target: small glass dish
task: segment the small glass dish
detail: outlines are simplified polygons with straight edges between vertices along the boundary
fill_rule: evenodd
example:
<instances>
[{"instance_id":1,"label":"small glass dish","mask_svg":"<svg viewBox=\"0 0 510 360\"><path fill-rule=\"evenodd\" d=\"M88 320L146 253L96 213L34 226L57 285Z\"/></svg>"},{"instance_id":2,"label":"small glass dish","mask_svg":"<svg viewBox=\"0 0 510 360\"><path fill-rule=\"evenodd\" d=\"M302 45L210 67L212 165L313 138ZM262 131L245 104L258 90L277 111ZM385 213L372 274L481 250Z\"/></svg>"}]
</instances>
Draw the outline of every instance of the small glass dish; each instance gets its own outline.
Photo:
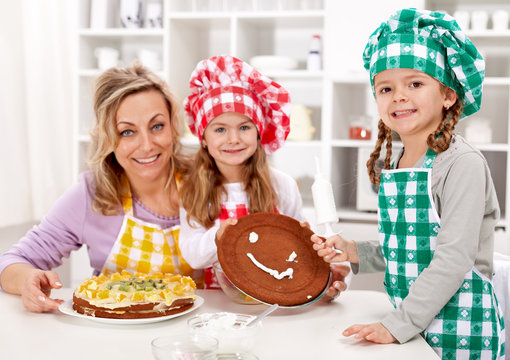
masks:
<instances>
[{"instance_id":1,"label":"small glass dish","mask_svg":"<svg viewBox=\"0 0 510 360\"><path fill-rule=\"evenodd\" d=\"M258 334L262 326L261 322L252 326L246 326L249 321L256 317L255 316L246 314L240 314L225 312L207 313L196 315L188 320L188 328L192 334L212 336L219 341L218 354L222 354L251 353L255 347L257 334Z\"/></svg>"},{"instance_id":2,"label":"small glass dish","mask_svg":"<svg viewBox=\"0 0 510 360\"><path fill-rule=\"evenodd\" d=\"M156 360L194 360L205 359L214 356L218 349L218 340L211 336L205 334L190 333L186 334L180 334L157 337L151 341L152 354Z\"/></svg>"},{"instance_id":3,"label":"small glass dish","mask_svg":"<svg viewBox=\"0 0 510 360\"><path fill-rule=\"evenodd\" d=\"M259 358L255 355L251 353L218 353L220 354L216 354L208 356L203 360L259 360Z\"/></svg>"},{"instance_id":4,"label":"small glass dish","mask_svg":"<svg viewBox=\"0 0 510 360\"><path fill-rule=\"evenodd\" d=\"M255 305L260 305L260 302L245 294L238 289L232 284L223 271L219 262L213 263L213 269L217 279L224 293L233 301L240 304Z\"/></svg>"}]
</instances>

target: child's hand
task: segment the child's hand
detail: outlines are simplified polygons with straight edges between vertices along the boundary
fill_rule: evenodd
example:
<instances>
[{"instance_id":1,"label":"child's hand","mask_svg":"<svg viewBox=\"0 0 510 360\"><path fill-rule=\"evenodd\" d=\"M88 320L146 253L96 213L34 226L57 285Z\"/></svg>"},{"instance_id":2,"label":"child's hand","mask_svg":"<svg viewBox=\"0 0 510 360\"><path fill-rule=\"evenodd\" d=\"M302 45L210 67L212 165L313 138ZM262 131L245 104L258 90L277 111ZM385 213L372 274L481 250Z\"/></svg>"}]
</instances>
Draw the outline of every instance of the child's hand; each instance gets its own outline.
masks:
<instances>
[{"instance_id":1,"label":"child's hand","mask_svg":"<svg viewBox=\"0 0 510 360\"><path fill-rule=\"evenodd\" d=\"M301 223L300 221L300 226L304 228L310 228L310 224L306 221L302 221Z\"/></svg>"},{"instance_id":2,"label":"child's hand","mask_svg":"<svg viewBox=\"0 0 510 360\"><path fill-rule=\"evenodd\" d=\"M324 259L328 263L348 261L352 263L359 263L357 248L355 242L347 240L338 235L335 235L325 240L317 235L312 235L311 241L314 242L313 247L315 251L316 249L318 255ZM335 249L341 250L342 253L335 252Z\"/></svg>"},{"instance_id":3,"label":"child's hand","mask_svg":"<svg viewBox=\"0 0 510 360\"><path fill-rule=\"evenodd\" d=\"M236 225L238 220L237 219L229 218L222 222L221 222L218 230L216 233L215 241L217 245L219 238L220 240L227 226L232 225Z\"/></svg>"},{"instance_id":4,"label":"child's hand","mask_svg":"<svg viewBox=\"0 0 510 360\"><path fill-rule=\"evenodd\" d=\"M333 300L338 297L341 293L347 289L347 284L345 283L345 279L350 271L349 266L342 264L331 264L330 266L332 274L331 284L330 282L328 289L324 295L323 298L327 303Z\"/></svg>"},{"instance_id":5,"label":"child's hand","mask_svg":"<svg viewBox=\"0 0 510 360\"><path fill-rule=\"evenodd\" d=\"M378 323L366 324L355 324L344 330L343 335L346 336L350 336L355 334L355 339L361 339L363 338L368 341L381 344L387 344L391 343L396 342L396 339L379 321Z\"/></svg>"}]
</instances>

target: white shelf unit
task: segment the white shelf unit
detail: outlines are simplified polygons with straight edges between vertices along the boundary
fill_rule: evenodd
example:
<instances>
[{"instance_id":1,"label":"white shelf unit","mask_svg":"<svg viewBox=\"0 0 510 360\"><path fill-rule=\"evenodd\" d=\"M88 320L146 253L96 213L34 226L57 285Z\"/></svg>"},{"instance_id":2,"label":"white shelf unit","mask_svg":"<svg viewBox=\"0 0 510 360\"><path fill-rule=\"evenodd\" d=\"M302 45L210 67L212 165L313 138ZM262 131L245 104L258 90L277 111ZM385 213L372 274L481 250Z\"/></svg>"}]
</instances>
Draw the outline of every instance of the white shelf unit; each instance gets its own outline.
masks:
<instances>
[{"instance_id":1,"label":"white shelf unit","mask_svg":"<svg viewBox=\"0 0 510 360\"><path fill-rule=\"evenodd\" d=\"M367 191L366 172L358 164L374 146L377 118L367 74L363 68L361 55L368 36L393 11L399 8L410 7L447 10L451 15L457 9L466 10L483 9L489 12L502 8L510 11L509 0L393 0L391 5L375 0L362 0L346 4L340 1L324 0L312 9L298 10L298 2L271 1L218 2L215 12L194 8L199 1L163 0L163 29L130 29L114 28L95 30L88 28L90 0L80 0L79 27L77 34L79 46L76 74L76 96L78 107L75 116L75 175L85 169L84 158L89 139L87 134L93 121L92 98L92 82L99 73L93 51L98 46L114 47L121 51L122 60L127 63L133 60L137 49L144 47L161 52L162 69L155 69L170 85L173 91L183 100L189 93L188 86L189 77L198 61L213 55L230 54L248 61L256 55L282 55L298 59L299 69L264 73L289 89L293 103L302 104L311 110L312 124L315 130L311 141L287 141L284 147L271 156L272 164L295 178L299 183L307 213L313 213L310 187L315 173L315 157L319 157L323 173L332 183L340 222L365 223L375 227L376 215L374 211L359 210L362 200L368 198L373 203L373 194ZM500 224L502 228L510 229L510 219L506 215L506 208L510 201L510 126L510 31L494 31L490 22L487 31L466 31L485 56L487 63L487 77L485 82L482 109L476 116L488 119L492 127L493 143L477 145L489 161L503 214ZM349 140L349 125L351 117L372 115L372 140ZM318 72L306 71L306 59L312 34L322 35L323 70ZM183 138L183 143L192 148L197 146L196 138ZM463 134L471 118L460 124L459 131ZM357 21L361 13L364 21Z\"/></svg>"}]
</instances>

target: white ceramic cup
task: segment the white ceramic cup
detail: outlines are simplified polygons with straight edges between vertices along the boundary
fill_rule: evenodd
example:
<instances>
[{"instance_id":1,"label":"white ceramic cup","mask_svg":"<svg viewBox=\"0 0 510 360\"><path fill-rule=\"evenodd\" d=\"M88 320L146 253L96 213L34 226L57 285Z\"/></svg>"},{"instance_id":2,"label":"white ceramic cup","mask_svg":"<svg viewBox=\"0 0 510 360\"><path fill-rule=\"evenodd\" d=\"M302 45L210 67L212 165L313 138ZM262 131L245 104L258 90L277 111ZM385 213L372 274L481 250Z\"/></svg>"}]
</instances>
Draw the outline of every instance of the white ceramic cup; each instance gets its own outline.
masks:
<instances>
[{"instance_id":1,"label":"white ceramic cup","mask_svg":"<svg viewBox=\"0 0 510 360\"><path fill-rule=\"evenodd\" d=\"M99 47L94 49L94 54L97 59L97 65L100 70L105 70L109 68L114 67L118 65L119 57L119 51L116 49L108 47Z\"/></svg>"},{"instance_id":2,"label":"white ceramic cup","mask_svg":"<svg viewBox=\"0 0 510 360\"><path fill-rule=\"evenodd\" d=\"M509 16L509 12L505 10L497 10L492 13L492 20L493 28L494 30L503 31L508 29Z\"/></svg>"},{"instance_id":3,"label":"white ceramic cup","mask_svg":"<svg viewBox=\"0 0 510 360\"><path fill-rule=\"evenodd\" d=\"M489 16L487 11L481 10L476 10L471 13L471 28L474 30L478 31L482 31L487 29L487 27Z\"/></svg>"}]
</instances>

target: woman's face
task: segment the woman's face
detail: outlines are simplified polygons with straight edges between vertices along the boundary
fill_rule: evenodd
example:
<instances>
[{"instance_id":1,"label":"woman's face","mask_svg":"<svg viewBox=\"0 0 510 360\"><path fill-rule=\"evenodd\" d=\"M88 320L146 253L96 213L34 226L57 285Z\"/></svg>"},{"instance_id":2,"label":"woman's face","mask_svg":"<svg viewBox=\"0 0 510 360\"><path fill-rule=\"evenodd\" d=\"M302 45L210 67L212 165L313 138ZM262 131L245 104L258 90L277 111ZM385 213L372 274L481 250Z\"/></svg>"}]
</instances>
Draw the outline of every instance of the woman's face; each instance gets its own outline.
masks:
<instances>
[{"instance_id":1,"label":"woman's face","mask_svg":"<svg viewBox=\"0 0 510 360\"><path fill-rule=\"evenodd\" d=\"M118 143L114 153L118 162L124 170L131 183L149 182L162 178L166 180L169 174L170 160L173 155L173 136L170 124L170 115L163 95L158 90L148 90L127 96L120 104L116 116L116 127L118 138Z\"/></svg>"},{"instance_id":2,"label":"woman's face","mask_svg":"<svg viewBox=\"0 0 510 360\"><path fill-rule=\"evenodd\" d=\"M204 131L202 141L202 145L206 145L209 153L214 159L216 164L222 175L226 177L228 182L236 182L240 181L241 170L247 160L255 153L258 143L258 132L255 123L249 118L243 114L232 112L226 112L216 117L209 123Z\"/></svg>"}]
</instances>

